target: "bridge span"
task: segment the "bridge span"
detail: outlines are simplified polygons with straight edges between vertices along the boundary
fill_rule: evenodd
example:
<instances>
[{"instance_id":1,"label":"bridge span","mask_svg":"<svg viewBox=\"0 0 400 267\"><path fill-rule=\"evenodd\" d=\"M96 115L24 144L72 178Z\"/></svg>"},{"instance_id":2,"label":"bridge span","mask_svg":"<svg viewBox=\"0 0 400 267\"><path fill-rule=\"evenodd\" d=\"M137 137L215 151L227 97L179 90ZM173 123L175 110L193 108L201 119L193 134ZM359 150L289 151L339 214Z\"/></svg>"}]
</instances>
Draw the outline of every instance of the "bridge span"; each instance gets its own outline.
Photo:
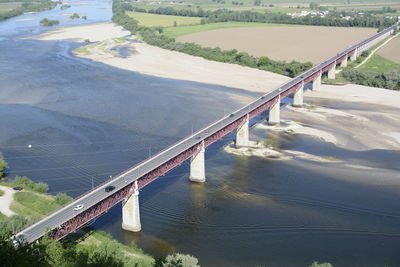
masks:
<instances>
[{"instance_id":1,"label":"bridge span","mask_svg":"<svg viewBox=\"0 0 400 267\"><path fill-rule=\"evenodd\" d=\"M171 146L163 150L152 157L115 176L110 180L89 191L53 213L15 234L15 238L22 242L31 243L39 239L49 230L50 237L60 239L77 230L95 218L103 214L119 202L123 202L122 223L122 228L131 231L141 231L139 204L139 190L187 160L191 159L189 180L196 182L205 182L205 149L218 140L237 129L236 136L236 146L241 147L249 145L249 120L269 109L268 120L270 124L277 124L280 120L280 103L283 98L293 94L293 104L300 107L303 103L303 92L305 84L312 83L312 90L321 90L321 75L326 72L329 78L335 78L336 65L347 66L348 60L355 60L361 53L390 35L395 29L399 30L399 23L390 27L332 57L289 81L272 91L260 97L243 107L213 123ZM114 191L106 192L105 188L111 185L115 187ZM73 208L79 204L83 204L83 208L77 211Z\"/></svg>"}]
</instances>

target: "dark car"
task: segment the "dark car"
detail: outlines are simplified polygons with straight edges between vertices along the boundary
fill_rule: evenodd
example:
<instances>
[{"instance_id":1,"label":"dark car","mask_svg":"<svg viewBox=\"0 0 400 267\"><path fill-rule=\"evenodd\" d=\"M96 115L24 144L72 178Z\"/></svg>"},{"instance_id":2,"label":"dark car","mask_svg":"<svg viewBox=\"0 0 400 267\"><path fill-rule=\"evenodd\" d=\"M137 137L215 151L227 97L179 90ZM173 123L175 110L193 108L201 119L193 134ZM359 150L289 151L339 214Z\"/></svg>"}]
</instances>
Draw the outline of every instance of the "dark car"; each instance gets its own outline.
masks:
<instances>
[{"instance_id":1,"label":"dark car","mask_svg":"<svg viewBox=\"0 0 400 267\"><path fill-rule=\"evenodd\" d=\"M110 192L114 190L115 188L115 186L110 185L106 187L105 188L105 192Z\"/></svg>"},{"instance_id":2,"label":"dark car","mask_svg":"<svg viewBox=\"0 0 400 267\"><path fill-rule=\"evenodd\" d=\"M22 187L18 186L12 188L16 191L21 191L24 189Z\"/></svg>"}]
</instances>

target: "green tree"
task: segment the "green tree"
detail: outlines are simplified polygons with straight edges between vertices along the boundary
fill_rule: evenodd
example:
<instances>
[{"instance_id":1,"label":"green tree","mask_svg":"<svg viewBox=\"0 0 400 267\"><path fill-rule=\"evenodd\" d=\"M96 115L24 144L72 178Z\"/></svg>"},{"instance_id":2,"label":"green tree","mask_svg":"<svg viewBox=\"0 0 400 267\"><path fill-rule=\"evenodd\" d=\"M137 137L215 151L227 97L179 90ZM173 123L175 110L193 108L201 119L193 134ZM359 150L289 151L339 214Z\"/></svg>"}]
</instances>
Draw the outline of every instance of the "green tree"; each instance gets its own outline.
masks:
<instances>
[{"instance_id":1,"label":"green tree","mask_svg":"<svg viewBox=\"0 0 400 267\"><path fill-rule=\"evenodd\" d=\"M254 6L260 6L261 4L261 0L254 0Z\"/></svg>"},{"instance_id":2,"label":"green tree","mask_svg":"<svg viewBox=\"0 0 400 267\"><path fill-rule=\"evenodd\" d=\"M322 263L314 262L310 265L308 266L311 267L333 267L333 265L329 263Z\"/></svg>"},{"instance_id":3,"label":"green tree","mask_svg":"<svg viewBox=\"0 0 400 267\"><path fill-rule=\"evenodd\" d=\"M4 169L8 167L8 165L6 161L4 159L1 153L0 154L0 178L4 176Z\"/></svg>"},{"instance_id":4,"label":"green tree","mask_svg":"<svg viewBox=\"0 0 400 267\"><path fill-rule=\"evenodd\" d=\"M49 189L49 188L48 184L41 182L37 183L36 183L33 188L33 191L35 191L39 193L46 193Z\"/></svg>"}]
</instances>

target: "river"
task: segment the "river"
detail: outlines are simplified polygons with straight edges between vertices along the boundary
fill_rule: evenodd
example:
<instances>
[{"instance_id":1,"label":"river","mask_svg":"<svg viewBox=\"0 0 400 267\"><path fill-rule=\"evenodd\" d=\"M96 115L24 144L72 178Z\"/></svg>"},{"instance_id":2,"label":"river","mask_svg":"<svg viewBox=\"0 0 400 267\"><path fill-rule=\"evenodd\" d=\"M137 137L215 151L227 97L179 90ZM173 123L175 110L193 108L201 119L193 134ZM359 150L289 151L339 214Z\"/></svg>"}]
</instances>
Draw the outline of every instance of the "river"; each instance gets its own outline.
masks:
<instances>
[{"instance_id":1,"label":"river","mask_svg":"<svg viewBox=\"0 0 400 267\"><path fill-rule=\"evenodd\" d=\"M400 154L394 150L371 150L363 152L346 149L303 135L292 135L254 130L251 138L261 140L269 135L280 149L291 149L323 156L334 156L356 164L363 164L376 169L355 169L339 163L327 164L299 159L281 160L229 155L221 147L233 138L228 137L209 148L206 154L207 183L195 184L188 181L188 162L147 187L140 193L142 233L131 233L121 230L121 205L116 206L94 222L93 227L109 232L119 241L128 244L133 240L146 252L156 256L174 252L188 253L199 258L201 266L306 266L314 261L328 261L337 266L399 266L400 214L398 207L400 180L392 182L391 178L399 175L398 161ZM37 181L44 181L50 185L50 193L65 192L75 197L122 171L242 105L232 95L257 96L243 90L154 77L123 70L76 57L70 52L80 44L67 41L41 41L24 38L48 31L38 23L44 17L60 20L60 26L111 21L111 1L65 1L73 7L65 10L55 9L38 13L23 15L0 23L0 88L0 111L2 122L0 133L0 149L10 166L8 175L26 175ZM355 104L341 106L333 102L320 102L317 104L339 109L368 109L367 105ZM88 20L72 20L64 13L75 13L88 16ZM377 177L386 183L378 186L370 181ZM291 112L283 112L284 119L288 119Z\"/></svg>"}]
</instances>

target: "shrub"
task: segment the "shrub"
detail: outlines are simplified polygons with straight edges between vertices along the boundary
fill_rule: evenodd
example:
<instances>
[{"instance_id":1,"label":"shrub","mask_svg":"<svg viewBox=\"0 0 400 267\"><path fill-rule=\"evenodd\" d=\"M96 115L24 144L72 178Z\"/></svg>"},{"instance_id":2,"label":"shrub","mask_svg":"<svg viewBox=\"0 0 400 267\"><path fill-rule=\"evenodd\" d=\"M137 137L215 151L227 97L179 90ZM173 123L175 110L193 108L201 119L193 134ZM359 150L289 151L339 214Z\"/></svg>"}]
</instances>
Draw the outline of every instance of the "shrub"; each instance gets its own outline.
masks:
<instances>
[{"instance_id":1,"label":"shrub","mask_svg":"<svg viewBox=\"0 0 400 267\"><path fill-rule=\"evenodd\" d=\"M71 201L72 199L71 197L64 193L59 193L55 196L55 200L57 204L62 205L63 205Z\"/></svg>"},{"instance_id":2,"label":"shrub","mask_svg":"<svg viewBox=\"0 0 400 267\"><path fill-rule=\"evenodd\" d=\"M198 264L198 259L190 255L181 254L177 253L173 253L175 254L169 255L167 256L165 260L164 267L173 267L177 266L188 267L200 267Z\"/></svg>"},{"instance_id":3,"label":"shrub","mask_svg":"<svg viewBox=\"0 0 400 267\"><path fill-rule=\"evenodd\" d=\"M5 162L3 157L1 153L0 154L0 178L4 176L4 169L8 167L8 166L7 162Z\"/></svg>"},{"instance_id":4,"label":"shrub","mask_svg":"<svg viewBox=\"0 0 400 267\"><path fill-rule=\"evenodd\" d=\"M314 262L310 265L308 266L311 267L333 267L333 265L329 263L322 263Z\"/></svg>"},{"instance_id":5,"label":"shrub","mask_svg":"<svg viewBox=\"0 0 400 267\"><path fill-rule=\"evenodd\" d=\"M45 193L47 192L49 188L48 184L41 182L37 183L36 183L33 188L33 191L35 191L39 193Z\"/></svg>"}]
</instances>

